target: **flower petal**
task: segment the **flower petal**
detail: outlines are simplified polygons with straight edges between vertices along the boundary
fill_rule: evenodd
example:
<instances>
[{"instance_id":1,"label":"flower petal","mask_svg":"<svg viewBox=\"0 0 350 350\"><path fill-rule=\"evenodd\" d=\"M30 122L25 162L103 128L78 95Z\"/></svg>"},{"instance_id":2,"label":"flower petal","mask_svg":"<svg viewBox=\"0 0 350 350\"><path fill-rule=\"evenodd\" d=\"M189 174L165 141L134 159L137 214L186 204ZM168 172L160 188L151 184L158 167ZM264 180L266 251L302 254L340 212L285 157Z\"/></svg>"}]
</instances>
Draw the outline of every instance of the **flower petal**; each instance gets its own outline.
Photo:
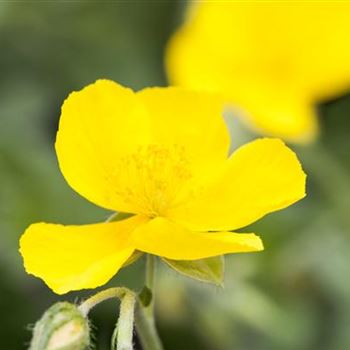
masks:
<instances>
[{"instance_id":1,"label":"flower petal","mask_svg":"<svg viewBox=\"0 0 350 350\"><path fill-rule=\"evenodd\" d=\"M65 178L72 188L89 200L100 206L118 211L133 212L128 204L116 193L117 189L115 180L119 173L118 162L125 154L134 152L141 145L147 142L149 137L147 116L137 101L133 91L108 80L100 80L78 92L74 92L65 100L62 110L56 142L56 150L60 167Z\"/></svg>"},{"instance_id":2,"label":"flower petal","mask_svg":"<svg viewBox=\"0 0 350 350\"><path fill-rule=\"evenodd\" d=\"M192 230L203 230L207 231L214 230L232 230L243 227L271 212L287 207L305 196L305 183L306 177L295 154L278 139L259 139L241 147L232 154L225 167L217 172L217 176L210 181L203 190L190 201L172 210L168 216L171 220L179 223Z\"/></svg>"},{"instance_id":3,"label":"flower petal","mask_svg":"<svg viewBox=\"0 0 350 350\"><path fill-rule=\"evenodd\" d=\"M132 234L132 239L137 249L148 253L175 260L195 260L224 254L231 253L250 252L263 250L263 245L259 237L254 234L244 234L228 232L218 232L214 233L202 232L196 232L188 230L163 218L159 217L150 221L144 225L139 226Z\"/></svg>"},{"instance_id":4,"label":"flower petal","mask_svg":"<svg viewBox=\"0 0 350 350\"><path fill-rule=\"evenodd\" d=\"M101 286L114 276L132 254L134 249L129 240L131 231L140 224L146 221L143 217L136 217L117 222L75 226L65 226L56 224L38 223L31 225L25 232L20 240L20 251L23 257L26 271L44 280L51 289L58 294L63 294L70 291Z\"/></svg>"},{"instance_id":5,"label":"flower petal","mask_svg":"<svg viewBox=\"0 0 350 350\"><path fill-rule=\"evenodd\" d=\"M222 98L216 95L195 92L173 87L167 88L147 88L137 93L138 97L147 110L150 121L151 137L151 142L158 145L166 145L171 146L175 145L182 146L191 162L194 170L198 172L207 171L227 158L230 142L229 133L223 118L223 112L224 104Z\"/></svg>"},{"instance_id":6,"label":"flower petal","mask_svg":"<svg viewBox=\"0 0 350 350\"><path fill-rule=\"evenodd\" d=\"M350 49L346 44L350 34L350 8L348 2L335 1L299 2L288 1L270 2L231 1L225 2L199 1L189 8L187 20L171 39L167 49L166 64L171 83L189 88L208 89L225 93L229 101L239 105L253 115L256 114L257 100L261 100L259 114L259 128L267 127L264 132L297 141L306 141L305 135L313 136L308 127L315 122L312 114L304 113L300 116L299 111L308 109L322 98L328 98L347 90L350 85ZM300 99L294 103L284 105L290 109L281 109L282 114L276 114L276 126L272 125L271 120L274 113L274 103L278 103L280 92L291 99ZM289 131L279 121L284 114L297 120L305 117L305 122L300 121L297 128ZM273 90L275 96L271 95L269 90ZM254 123L256 119L249 119ZM279 124L283 129L278 129Z\"/></svg>"},{"instance_id":7,"label":"flower petal","mask_svg":"<svg viewBox=\"0 0 350 350\"><path fill-rule=\"evenodd\" d=\"M233 89L229 92L229 99L236 102L230 105L235 108L239 107L240 110L245 109L237 115L241 117L243 122L247 122L258 132L273 136L278 136L286 140L301 143L307 143L313 140L318 132L318 122L315 108L312 107L312 102L299 96L295 96L295 92L278 91L278 88L268 88L266 84L258 85L254 88L252 84L238 84L237 91ZM254 103L251 102L249 92L255 96Z\"/></svg>"}]
</instances>

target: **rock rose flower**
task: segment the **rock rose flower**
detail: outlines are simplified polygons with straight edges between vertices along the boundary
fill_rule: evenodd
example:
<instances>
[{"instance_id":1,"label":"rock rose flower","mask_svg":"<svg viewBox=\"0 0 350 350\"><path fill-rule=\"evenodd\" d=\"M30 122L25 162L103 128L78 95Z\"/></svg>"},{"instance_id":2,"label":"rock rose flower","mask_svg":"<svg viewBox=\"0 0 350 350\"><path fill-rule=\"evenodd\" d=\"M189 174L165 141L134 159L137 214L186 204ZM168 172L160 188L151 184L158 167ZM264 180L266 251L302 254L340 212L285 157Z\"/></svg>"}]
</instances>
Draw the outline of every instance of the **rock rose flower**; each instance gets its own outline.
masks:
<instances>
[{"instance_id":1,"label":"rock rose flower","mask_svg":"<svg viewBox=\"0 0 350 350\"><path fill-rule=\"evenodd\" d=\"M114 211L135 214L125 220L77 226L46 223L34 223L25 232L20 241L20 249L27 272L43 279L52 290L59 294L74 290L98 287L111 279L136 250L175 260L194 260L230 253L261 251L263 247L260 238L252 233L234 233L230 231L246 226L269 213L286 207L305 196L305 175L295 154L278 139L259 139L243 146L229 156L230 137L221 113L222 102L219 98L178 88L149 88L135 92L109 80L100 80L95 83L69 95L62 108L56 143L56 150L60 168L69 185L82 196L99 206Z\"/></svg>"},{"instance_id":2,"label":"rock rose flower","mask_svg":"<svg viewBox=\"0 0 350 350\"><path fill-rule=\"evenodd\" d=\"M185 23L175 34L169 44L166 57L166 62L171 83L189 88L213 90L222 93L230 104L242 109L240 114L248 124L263 134L277 136L292 142L307 142L313 139L317 133L318 126L315 104L324 100L345 92L350 88L350 6L349 2L333 1L198 1L189 7Z\"/></svg>"}]
</instances>

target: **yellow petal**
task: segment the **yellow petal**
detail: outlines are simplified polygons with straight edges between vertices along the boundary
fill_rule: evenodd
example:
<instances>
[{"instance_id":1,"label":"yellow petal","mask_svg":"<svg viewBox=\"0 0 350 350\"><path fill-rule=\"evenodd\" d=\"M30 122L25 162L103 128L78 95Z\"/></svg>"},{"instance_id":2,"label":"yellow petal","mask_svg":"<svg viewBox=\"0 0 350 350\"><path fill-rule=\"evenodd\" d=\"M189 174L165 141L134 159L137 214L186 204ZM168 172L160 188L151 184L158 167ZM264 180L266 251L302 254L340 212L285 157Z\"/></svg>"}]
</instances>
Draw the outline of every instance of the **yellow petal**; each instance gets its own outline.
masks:
<instances>
[{"instance_id":1,"label":"yellow petal","mask_svg":"<svg viewBox=\"0 0 350 350\"><path fill-rule=\"evenodd\" d=\"M176 88L158 88L146 89L136 93L110 81L102 80L70 95L63 105L56 147L60 167L67 181L77 192L98 205L118 211L147 214L151 212L162 210L164 205L173 200L174 192L186 192L184 184L187 180L216 168L218 164L226 159L229 146L229 135L222 116L223 102L219 97L191 92ZM168 188L165 194L161 194L162 200L154 200L153 196L159 198L158 187Z\"/></svg>"},{"instance_id":2,"label":"yellow petal","mask_svg":"<svg viewBox=\"0 0 350 350\"><path fill-rule=\"evenodd\" d=\"M58 294L63 294L70 291L88 288L95 288L104 284L114 276L135 250L129 241L131 231L146 220L141 217L133 217L124 221L77 226L65 226L56 224L38 223L31 225L25 232L20 240L20 251L23 257L26 271L31 274L44 280L51 289Z\"/></svg>"},{"instance_id":3,"label":"yellow petal","mask_svg":"<svg viewBox=\"0 0 350 350\"><path fill-rule=\"evenodd\" d=\"M137 100L133 91L108 80L100 80L77 92L71 93L63 105L56 142L56 150L61 170L66 180L77 192L94 203L106 208L126 212L132 212L132 209L117 192L117 179L121 170L119 160L126 154L135 152L139 146L149 141L148 122L145 114Z\"/></svg>"},{"instance_id":4,"label":"yellow petal","mask_svg":"<svg viewBox=\"0 0 350 350\"><path fill-rule=\"evenodd\" d=\"M300 97L296 96L291 92L280 91L261 85L254 89L253 83L248 86L240 83L239 92L231 91L229 97L230 101L236 101L231 103L231 107L237 107L243 111L237 115L259 133L261 133L273 136L278 136L286 140L301 143L308 143L314 139L318 132L318 124L316 110L310 102ZM250 97L250 93L255 96L254 104L251 103ZM264 91L264 93L259 93L259 91Z\"/></svg>"},{"instance_id":5,"label":"yellow petal","mask_svg":"<svg viewBox=\"0 0 350 350\"><path fill-rule=\"evenodd\" d=\"M243 227L274 211L287 207L305 196L305 181L306 177L295 154L278 139L259 139L241 147L234 152L223 169L217 171L217 175L206 184L202 191L197 193L192 200L172 210L168 217L172 220L179 223L192 230L203 230L207 231L214 230L232 230Z\"/></svg>"},{"instance_id":6,"label":"yellow petal","mask_svg":"<svg viewBox=\"0 0 350 350\"><path fill-rule=\"evenodd\" d=\"M156 218L143 225L139 226L132 234L132 239L137 249L148 253L175 260L195 260L224 254L231 253L251 252L263 250L263 245L259 237L254 234L244 234L228 232L196 232L188 230L163 218Z\"/></svg>"},{"instance_id":7,"label":"yellow petal","mask_svg":"<svg viewBox=\"0 0 350 350\"><path fill-rule=\"evenodd\" d=\"M222 98L216 95L212 95L190 91L178 88L171 87L169 88L147 88L137 93L138 97L147 110L150 121L150 127L152 134L151 139L154 144L173 147L173 145L177 145L183 148L185 155L191 163L191 167L199 174L203 171L207 171L223 161L227 158L230 142L229 133L223 118L223 112L224 104Z\"/></svg>"},{"instance_id":8,"label":"yellow petal","mask_svg":"<svg viewBox=\"0 0 350 350\"><path fill-rule=\"evenodd\" d=\"M350 46L345 44L350 34L350 5L346 2L333 1L297 2L236 1L228 2L219 2L201 1L191 7L185 24L178 30L169 43L166 58L167 69L171 82L185 87L206 89L223 92L231 103L239 105L252 115L258 112L258 117L249 119L255 127L261 128L264 132L296 141L305 141L305 135L312 136L308 128L314 122L312 114L298 112L308 110L322 98L333 96L350 87ZM275 117L281 119L294 117L299 127L293 129L293 123L290 131L286 130L285 125L277 120L275 127L270 120ZM284 103L285 108L280 110L281 115L276 114L273 102L278 103L281 94L286 101L295 101L291 103ZM257 99L260 106L258 111L256 104ZM304 123L297 120L305 117ZM260 125L254 125L255 120Z\"/></svg>"}]
</instances>

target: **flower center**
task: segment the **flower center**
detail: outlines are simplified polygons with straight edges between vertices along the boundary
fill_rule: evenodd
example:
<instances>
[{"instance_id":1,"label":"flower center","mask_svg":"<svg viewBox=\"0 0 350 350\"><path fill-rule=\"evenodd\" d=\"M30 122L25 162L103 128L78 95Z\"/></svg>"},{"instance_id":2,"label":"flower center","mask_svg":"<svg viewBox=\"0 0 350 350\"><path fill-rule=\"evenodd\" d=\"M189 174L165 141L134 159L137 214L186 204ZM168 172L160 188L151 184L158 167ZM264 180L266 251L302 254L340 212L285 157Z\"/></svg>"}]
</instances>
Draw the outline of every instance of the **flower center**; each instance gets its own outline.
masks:
<instances>
[{"instance_id":1,"label":"flower center","mask_svg":"<svg viewBox=\"0 0 350 350\"><path fill-rule=\"evenodd\" d=\"M118 166L119 172L117 179L118 187L117 194L123 198L124 202L131 206L136 211L150 217L161 216L165 216L168 209L177 205L185 200L191 192L190 187L188 184L192 177L189 160L184 147L177 145L166 146L152 145L148 145L139 147L136 152L122 158Z\"/></svg>"}]
</instances>

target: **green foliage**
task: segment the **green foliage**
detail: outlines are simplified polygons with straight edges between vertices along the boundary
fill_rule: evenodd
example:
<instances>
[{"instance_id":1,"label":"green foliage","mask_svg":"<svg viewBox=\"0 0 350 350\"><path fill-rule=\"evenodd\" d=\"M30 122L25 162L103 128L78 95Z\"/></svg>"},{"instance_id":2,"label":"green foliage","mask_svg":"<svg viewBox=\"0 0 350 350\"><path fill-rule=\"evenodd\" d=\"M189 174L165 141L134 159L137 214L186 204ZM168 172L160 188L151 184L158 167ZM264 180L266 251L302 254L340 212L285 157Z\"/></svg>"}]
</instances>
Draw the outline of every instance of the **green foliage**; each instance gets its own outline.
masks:
<instances>
[{"instance_id":1,"label":"green foliage","mask_svg":"<svg viewBox=\"0 0 350 350\"><path fill-rule=\"evenodd\" d=\"M208 258L190 261L186 261L174 260L163 258L162 259L167 265L179 273L196 280L203 282L210 283L216 285L223 285L224 279L224 257L222 256Z\"/></svg>"}]
</instances>

